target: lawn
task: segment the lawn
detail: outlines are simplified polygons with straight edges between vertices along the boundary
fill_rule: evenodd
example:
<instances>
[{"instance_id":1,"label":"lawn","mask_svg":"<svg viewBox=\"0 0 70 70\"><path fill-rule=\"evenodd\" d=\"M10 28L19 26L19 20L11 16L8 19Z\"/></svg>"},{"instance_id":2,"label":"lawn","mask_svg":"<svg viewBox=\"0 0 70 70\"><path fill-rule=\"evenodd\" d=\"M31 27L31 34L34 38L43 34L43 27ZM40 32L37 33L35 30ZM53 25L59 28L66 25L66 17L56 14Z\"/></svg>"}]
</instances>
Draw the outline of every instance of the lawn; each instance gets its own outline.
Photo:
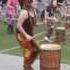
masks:
<instances>
[{"instance_id":1,"label":"lawn","mask_svg":"<svg viewBox=\"0 0 70 70\"><path fill-rule=\"evenodd\" d=\"M0 24L0 51L12 48L17 47L19 46L18 42L17 42L14 34L8 34L7 31L7 24L1 21ZM67 36L66 34L66 39L65 43L62 47L62 62L65 63L70 64L70 34L68 34ZM20 47L18 48L6 51L2 52L6 54L15 55L22 56L21 48ZM37 25L39 26L35 27L34 33L36 34L44 31L46 32L46 28L45 27L47 26L43 25ZM40 44L44 43L42 42L41 42L39 43L40 42L39 41L43 39L45 35L45 33L43 34L42 35L35 38L36 42L38 42L40 46Z\"/></svg>"}]
</instances>

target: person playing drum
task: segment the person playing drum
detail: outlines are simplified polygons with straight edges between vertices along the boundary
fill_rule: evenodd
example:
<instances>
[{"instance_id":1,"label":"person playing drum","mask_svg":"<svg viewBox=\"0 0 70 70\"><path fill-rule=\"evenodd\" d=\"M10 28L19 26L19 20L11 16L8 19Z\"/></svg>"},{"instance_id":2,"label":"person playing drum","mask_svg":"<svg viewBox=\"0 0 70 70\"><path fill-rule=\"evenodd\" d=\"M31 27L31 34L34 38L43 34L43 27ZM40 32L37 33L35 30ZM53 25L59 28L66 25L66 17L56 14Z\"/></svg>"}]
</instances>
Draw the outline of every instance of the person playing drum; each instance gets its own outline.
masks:
<instances>
[{"instance_id":1,"label":"person playing drum","mask_svg":"<svg viewBox=\"0 0 70 70\"><path fill-rule=\"evenodd\" d=\"M36 11L35 10L37 6L37 1L35 0L24 0L24 10L23 8L18 19L18 22L16 26L16 37L20 45L23 50L24 62L24 70L33 70L31 66L35 59L36 59L39 49L33 39L33 29L36 24Z\"/></svg>"}]
</instances>

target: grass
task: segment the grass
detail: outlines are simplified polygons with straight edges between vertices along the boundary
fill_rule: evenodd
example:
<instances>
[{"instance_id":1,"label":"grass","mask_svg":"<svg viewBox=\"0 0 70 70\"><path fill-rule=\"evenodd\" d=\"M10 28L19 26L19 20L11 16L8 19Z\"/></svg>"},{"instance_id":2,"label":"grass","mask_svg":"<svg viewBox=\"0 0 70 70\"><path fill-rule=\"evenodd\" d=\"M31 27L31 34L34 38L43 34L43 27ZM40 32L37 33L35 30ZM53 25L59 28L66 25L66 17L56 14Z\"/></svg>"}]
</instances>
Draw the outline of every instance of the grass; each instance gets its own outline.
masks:
<instances>
[{"instance_id":1,"label":"grass","mask_svg":"<svg viewBox=\"0 0 70 70\"><path fill-rule=\"evenodd\" d=\"M0 51L3 50L11 48L18 46L19 46L19 45L15 37L16 36L12 34L8 34L7 31L7 27L6 23L0 22ZM70 35L67 35L66 38L65 44L63 45L62 50L62 63L65 63L70 64ZM14 55L22 56L22 51L21 50L23 49L19 48L16 48L18 49L11 50L3 53L7 54ZM40 25L36 27L34 31L35 35L36 34L40 32L46 31L46 29L44 25ZM42 36L36 37L35 41L36 39L36 43L37 42L44 38L45 34L40 35ZM42 43L43 43L43 42L42 41ZM41 44L41 43L40 42L40 44Z\"/></svg>"},{"instance_id":2,"label":"grass","mask_svg":"<svg viewBox=\"0 0 70 70\"><path fill-rule=\"evenodd\" d=\"M70 64L70 36L69 34L66 38L66 42L62 49L63 53L62 52L63 57L62 55L62 61L63 63L67 63Z\"/></svg>"},{"instance_id":3,"label":"grass","mask_svg":"<svg viewBox=\"0 0 70 70\"><path fill-rule=\"evenodd\" d=\"M7 25L0 22L0 50L2 50L13 47L13 46L17 46L18 45L16 41L15 36L7 33Z\"/></svg>"}]
</instances>

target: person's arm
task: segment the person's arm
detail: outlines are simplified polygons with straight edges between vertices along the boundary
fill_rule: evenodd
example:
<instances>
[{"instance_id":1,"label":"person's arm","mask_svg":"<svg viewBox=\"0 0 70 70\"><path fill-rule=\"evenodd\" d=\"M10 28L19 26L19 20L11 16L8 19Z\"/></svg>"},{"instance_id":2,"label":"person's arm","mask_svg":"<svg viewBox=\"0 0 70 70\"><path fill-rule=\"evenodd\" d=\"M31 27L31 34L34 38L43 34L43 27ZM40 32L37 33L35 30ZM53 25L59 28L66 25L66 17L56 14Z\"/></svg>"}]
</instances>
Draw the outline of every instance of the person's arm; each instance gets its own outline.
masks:
<instances>
[{"instance_id":1,"label":"person's arm","mask_svg":"<svg viewBox=\"0 0 70 70\"><path fill-rule=\"evenodd\" d=\"M27 33L22 26L22 25L24 22L28 17L28 12L26 10L22 10L19 16L17 26L18 30L29 40L33 39L31 38L33 37L27 34Z\"/></svg>"}]
</instances>

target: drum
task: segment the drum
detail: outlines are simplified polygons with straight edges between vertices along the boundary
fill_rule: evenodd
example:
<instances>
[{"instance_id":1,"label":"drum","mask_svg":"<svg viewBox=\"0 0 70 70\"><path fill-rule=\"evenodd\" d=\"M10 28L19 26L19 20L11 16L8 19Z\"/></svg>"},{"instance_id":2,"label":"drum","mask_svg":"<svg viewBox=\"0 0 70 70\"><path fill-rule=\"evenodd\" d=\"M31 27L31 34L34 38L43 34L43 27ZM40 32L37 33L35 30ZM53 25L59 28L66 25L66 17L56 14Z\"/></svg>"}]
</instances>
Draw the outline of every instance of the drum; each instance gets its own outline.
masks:
<instances>
[{"instance_id":1,"label":"drum","mask_svg":"<svg viewBox=\"0 0 70 70\"><path fill-rule=\"evenodd\" d=\"M60 66L61 56L61 49L60 45L56 44L44 44L40 46L41 50L40 57L40 70L60 70Z\"/></svg>"},{"instance_id":2,"label":"drum","mask_svg":"<svg viewBox=\"0 0 70 70\"><path fill-rule=\"evenodd\" d=\"M64 25L65 23L65 28L68 29L70 29L70 15L66 15L65 18L65 22Z\"/></svg>"},{"instance_id":3,"label":"drum","mask_svg":"<svg viewBox=\"0 0 70 70\"><path fill-rule=\"evenodd\" d=\"M55 42L59 44L62 44L65 40L65 27L57 27L56 30L56 35Z\"/></svg>"},{"instance_id":4,"label":"drum","mask_svg":"<svg viewBox=\"0 0 70 70\"><path fill-rule=\"evenodd\" d=\"M67 21L65 24L65 27L68 31L70 28L70 21Z\"/></svg>"}]
</instances>

